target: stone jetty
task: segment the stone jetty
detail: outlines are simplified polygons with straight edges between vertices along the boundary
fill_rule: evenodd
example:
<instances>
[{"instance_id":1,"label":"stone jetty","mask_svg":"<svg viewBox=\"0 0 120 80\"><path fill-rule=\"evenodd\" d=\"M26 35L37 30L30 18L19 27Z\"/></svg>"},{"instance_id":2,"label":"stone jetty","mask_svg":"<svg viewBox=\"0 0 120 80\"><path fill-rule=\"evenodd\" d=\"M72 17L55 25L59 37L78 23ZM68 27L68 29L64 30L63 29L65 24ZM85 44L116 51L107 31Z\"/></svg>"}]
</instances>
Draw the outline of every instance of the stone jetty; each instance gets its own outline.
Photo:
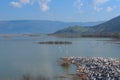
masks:
<instances>
[{"instance_id":1,"label":"stone jetty","mask_svg":"<svg viewBox=\"0 0 120 80\"><path fill-rule=\"evenodd\" d=\"M70 62L70 63L75 65L76 67L76 74L83 80L120 80L120 58L111 58L95 57L66 57L61 59L65 61L66 60Z\"/></svg>"}]
</instances>

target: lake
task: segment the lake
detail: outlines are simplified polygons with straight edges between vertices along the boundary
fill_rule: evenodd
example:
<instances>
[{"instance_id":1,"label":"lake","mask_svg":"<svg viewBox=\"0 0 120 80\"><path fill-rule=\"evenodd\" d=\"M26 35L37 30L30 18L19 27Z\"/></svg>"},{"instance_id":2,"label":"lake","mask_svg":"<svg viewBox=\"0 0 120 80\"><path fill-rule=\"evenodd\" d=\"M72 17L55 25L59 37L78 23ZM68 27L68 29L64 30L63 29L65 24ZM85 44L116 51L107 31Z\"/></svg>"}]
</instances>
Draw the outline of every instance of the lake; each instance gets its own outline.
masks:
<instances>
[{"instance_id":1,"label":"lake","mask_svg":"<svg viewBox=\"0 0 120 80\"><path fill-rule=\"evenodd\" d=\"M62 57L76 56L91 57L105 57L120 58L120 44L117 44L111 41L113 39L109 38L61 38L46 36L42 35L44 36L36 37L19 37L21 36L17 37L6 38L0 37L0 80L21 80L23 75L25 74L29 74L35 76L40 75L44 75L48 77L56 79L55 78L55 77L63 74L64 73L75 73L75 69L72 65L70 70L64 69L60 67L57 61ZM45 41L69 41L73 43L71 44L56 44L58 45L52 44L54 45L46 44L38 44L38 42L43 42Z\"/></svg>"}]
</instances>

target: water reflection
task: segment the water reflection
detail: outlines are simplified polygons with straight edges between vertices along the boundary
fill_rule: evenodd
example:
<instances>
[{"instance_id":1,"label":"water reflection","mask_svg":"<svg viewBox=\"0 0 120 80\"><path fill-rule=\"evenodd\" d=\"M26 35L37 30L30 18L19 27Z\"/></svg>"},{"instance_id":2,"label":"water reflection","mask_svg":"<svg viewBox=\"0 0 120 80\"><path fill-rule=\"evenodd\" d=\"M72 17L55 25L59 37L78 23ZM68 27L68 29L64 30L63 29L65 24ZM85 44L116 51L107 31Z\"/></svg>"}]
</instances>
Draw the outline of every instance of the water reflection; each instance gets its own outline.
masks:
<instances>
[{"instance_id":1,"label":"water reflection","mask_svg":"<svg viewBox=\"0 0 120 80\"><path fill-rule=\"evenodd\" d=\"M49 78L41 75L36 77L33 76L29 74L25 74L25 76L24 74L22 80L51 80Z\"/></svg>"},{"instance_id":2,"label":"water reflection","mask_svg":"<svg viewBox=\"0 0 120 80\"><path fill-rule=\"evenodd\" d=\"M61 60L60 62L59 60L59 63L64 72L64 73L68 74L70 66L70 63L66 61L66 62Z\"/></svg>"},{"instance_id":3,"label":"water reflection","mask_svg":"<svg viewBox=\"0 0 120 80\"><path fill-rule=\"evenodd\" d=\"M75 73L76 74L71 73L73 74L70 73L71 64L69 60L69 58L60 58L58 63L59 63L60 66L64 72L63 74L58 76L58 80L80 80L80 77Z\"/></svg>"}]
</instances>

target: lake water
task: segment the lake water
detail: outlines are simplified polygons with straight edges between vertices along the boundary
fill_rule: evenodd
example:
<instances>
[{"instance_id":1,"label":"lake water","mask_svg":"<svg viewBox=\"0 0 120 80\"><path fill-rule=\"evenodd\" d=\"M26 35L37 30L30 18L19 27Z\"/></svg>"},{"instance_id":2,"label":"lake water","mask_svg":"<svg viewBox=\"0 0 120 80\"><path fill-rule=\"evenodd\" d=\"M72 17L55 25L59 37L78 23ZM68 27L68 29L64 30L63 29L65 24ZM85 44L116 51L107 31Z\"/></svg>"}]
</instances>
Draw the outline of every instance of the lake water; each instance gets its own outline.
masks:
<instances>
[{"instance_id":1,"label":"lake water","mask_svg":"<svg viewBox=\"0 0 120 80\"><path fill-rule=\"evenodd\" d=\"M40 75L44 75L52 78L56 76L61 75L66 72L66 71L61 68L57 62L59 58L63 57L76 56L100 57L110 57L115 58L113 57L120 58L120 45L110 41L112 39L108 38L60 38L52 37L42 36L40 37L22 37L4 38L0 37L0 80L8 80L6 79L15 80L20 80L24 74L30 74L35 76ZM62 44L58 45L42 44L38 44L38 42L49 41L58 41L70 41L73 43L71 44ZM69 70L69 73L75 73L74 68L71 69L73 70Z\"/></svg>"}]
</instances>

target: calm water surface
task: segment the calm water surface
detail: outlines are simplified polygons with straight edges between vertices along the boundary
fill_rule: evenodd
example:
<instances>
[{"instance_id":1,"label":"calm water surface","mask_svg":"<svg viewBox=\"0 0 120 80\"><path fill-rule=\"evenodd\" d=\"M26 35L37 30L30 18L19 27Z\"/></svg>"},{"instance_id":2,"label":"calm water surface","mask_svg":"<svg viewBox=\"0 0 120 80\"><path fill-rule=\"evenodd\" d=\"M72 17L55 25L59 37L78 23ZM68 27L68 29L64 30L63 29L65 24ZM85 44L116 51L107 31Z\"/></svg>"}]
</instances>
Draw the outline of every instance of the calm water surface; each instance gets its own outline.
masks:
<instances>
[{"instance_id":1,"label":"calm water surface","mask_svg":"<svg viewBox=\"0 0 120 80\"><path fill-rule=\"evenodd\" d=\"M44 75L50 77L54 77L60 75L61 75L66 72L66 71L61 68L57 62L57 61L60 57L71 56L86 56L95 57L99 56L104 57L113 57L120 58L120 44L114 44L116 43L109 41L112 39L108 38L60 38L41 36L43 37L22 37L20 38L18 37L6 39L4 38L0 38L0 80L12 79L13 80L20 80L22 75L26 74L30 74L35 76L40 75ZM66 44L60 45L58 45L38 44L37 42L48 41L57 41L55 40L64 41L70 41L73 43L69 45ZM73 67L72 70L67 71L70 73L71 73L75 72Z\"/></svg>"}]
</instances>

